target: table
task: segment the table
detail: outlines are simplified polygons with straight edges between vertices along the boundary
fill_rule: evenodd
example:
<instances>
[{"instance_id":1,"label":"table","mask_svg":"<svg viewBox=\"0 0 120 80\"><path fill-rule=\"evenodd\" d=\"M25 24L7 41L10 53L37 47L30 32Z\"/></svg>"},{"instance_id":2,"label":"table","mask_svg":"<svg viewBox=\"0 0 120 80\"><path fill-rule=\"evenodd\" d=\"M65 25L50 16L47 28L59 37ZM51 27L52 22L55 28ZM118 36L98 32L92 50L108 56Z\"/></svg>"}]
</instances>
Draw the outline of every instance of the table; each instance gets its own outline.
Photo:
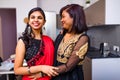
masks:
<instances>
[{"instance_id":1,"label":"table","mask_svg":"<svg viewBox=\"0 0 120 80\"><path fill-rule=\"evenodd\" d=\"M14 71L10 71L4 70L0 70L0 73L1 75L6 74L7 78L6 76L7 80L9 80L9 74L14 74Z\"/></svg>"}]
</instances>

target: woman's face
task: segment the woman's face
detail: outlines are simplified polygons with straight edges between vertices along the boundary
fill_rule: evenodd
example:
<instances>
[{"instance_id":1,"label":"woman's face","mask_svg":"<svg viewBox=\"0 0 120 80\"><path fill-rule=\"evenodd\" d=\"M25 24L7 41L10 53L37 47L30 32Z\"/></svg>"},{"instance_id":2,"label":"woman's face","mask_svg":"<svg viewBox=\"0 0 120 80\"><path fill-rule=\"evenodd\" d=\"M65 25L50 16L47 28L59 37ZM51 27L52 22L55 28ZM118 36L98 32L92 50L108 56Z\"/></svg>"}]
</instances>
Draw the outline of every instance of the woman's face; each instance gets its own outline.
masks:
<instances>
[{"instance_id":1,"label":"woman's face","mask_svg":"<svg viewBox=\"0 0 120 80\"><path fill-rule=\"evenodd\" d=\"M71 29L71 28L73 24L73 18L70 17L69 13L64 10L62 13L62 17L61 20L62 26L63 28L68 30Z\"/></svg>"},{"instance_id":2,"label":"woman's face","mask_svg":"<svg viewBox=\"0 0 120 80\"><path fill-rule=\"evenodd\" d=\"M45 23L44 17L43 16L39 11L37 11L33 12L30 16L29 21L29 25L30 25L32 29L36 30L40 30Z\"/></svg>"}]
</instances>

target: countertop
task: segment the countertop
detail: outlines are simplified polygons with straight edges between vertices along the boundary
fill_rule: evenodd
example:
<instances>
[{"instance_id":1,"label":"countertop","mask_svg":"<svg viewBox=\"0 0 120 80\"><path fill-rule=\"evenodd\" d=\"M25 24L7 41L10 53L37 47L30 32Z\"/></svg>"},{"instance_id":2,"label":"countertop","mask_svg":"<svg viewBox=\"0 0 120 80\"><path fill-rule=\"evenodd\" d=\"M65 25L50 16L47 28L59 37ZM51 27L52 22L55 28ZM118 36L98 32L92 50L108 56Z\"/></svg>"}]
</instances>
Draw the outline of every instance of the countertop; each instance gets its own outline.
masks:
<instances>
[{"instance_id":1,"label":"countertop","mask_svg":"<svg viewBox=\"0 0 120 80\"><path fill-rule=\"evenodd\" d=\"M120 58L120 56L116 55L112 53L108 53L110 54L106 57L102 57L104 56L100 53L99 49L93 47L89 47L91 48L89 49L87 55L86 56L90 58Z\"/></svg>"}]
</instances>

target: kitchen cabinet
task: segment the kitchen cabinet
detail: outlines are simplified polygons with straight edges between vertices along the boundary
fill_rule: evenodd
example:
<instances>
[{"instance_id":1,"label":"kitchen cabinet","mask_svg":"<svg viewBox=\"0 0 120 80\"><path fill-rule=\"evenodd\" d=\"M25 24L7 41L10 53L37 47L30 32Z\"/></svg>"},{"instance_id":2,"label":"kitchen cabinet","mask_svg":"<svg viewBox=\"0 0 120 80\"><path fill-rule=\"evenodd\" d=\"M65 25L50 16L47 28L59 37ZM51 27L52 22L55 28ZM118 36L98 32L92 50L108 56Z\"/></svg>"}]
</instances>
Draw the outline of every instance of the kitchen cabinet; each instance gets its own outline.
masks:
<instances>
[{"instance_id":1,"label":"kitchen cabinet","mask_svg":"<svg viewBox=\"0 0 120 80\"><path fill-rule=\"evenodd\" d=\"M101 58L103 57L99 58L96 58L86 57L84 63L83 67L84 73L84 77L85 79L83 80L120 80L120 75L119 77L120 73L120 57L115 57L117 58L113 57L111 57L107 58L109 57Z\"/></svg>"},{"instance_id":2,"label":"kitchen cabinet","mask_svg":"<svg viewBox=\"0 0 120 80\"><path fill-rule=\"evenodd\" d=\"M115 24L116 25L120 24L120 14L119 16L120 12L120 7L119 9L120 5L119 7L120 0L100 0L98 1L89 7L87 8L85 8L86 22L88 26L103 25L111 25Z\"/></svg>"}]
</instances>

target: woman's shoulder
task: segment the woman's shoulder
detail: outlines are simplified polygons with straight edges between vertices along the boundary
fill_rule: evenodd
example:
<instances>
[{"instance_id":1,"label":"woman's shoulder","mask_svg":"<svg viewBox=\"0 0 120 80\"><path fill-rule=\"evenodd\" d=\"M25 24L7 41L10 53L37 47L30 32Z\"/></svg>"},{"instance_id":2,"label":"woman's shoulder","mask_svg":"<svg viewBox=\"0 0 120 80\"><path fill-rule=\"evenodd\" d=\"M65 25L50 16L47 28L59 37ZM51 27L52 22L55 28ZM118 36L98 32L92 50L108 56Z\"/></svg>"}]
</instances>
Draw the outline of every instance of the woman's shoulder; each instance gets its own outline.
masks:
<instances>
[{"instance_id":1,"label":"woman's shoulder","mask_svg":"<svg viewBox=\"0 0 120 80\"><path fill-rule=\"evenodd\" d=\"M17 43L17 46L21 47L19 46L25 46L25 44L23 40L21 39L19 39Z\"/></svg>"},{"instance_id":2,"label":"woman's shoulder","mask_svg":"<svg viewBox=\"0 0 120 80\"><path fill-rule=\"evenodd\" d=\"M24 44L24 43L23 39L19 39L17 43L20 44Z\"/></svg>"},{"instance_id":3,"label":"woman's shoulder","mask_svg":"<svg viewBox=\"0 0 120 80\"><path fill-rule=\"evenodd\" d=\"M25 44L25 40L24 37L19 37L18 40L18 42L21 42Z\"/></svg>"},{"instance_id":4,"label":"woman's shoulder","mask_svg":"<svg viewBox=\"0 0 120 80\"><path fill-rule=\"evenodd\" d=\"M18 42L23 42L23 40L24 39L20 38L19 37Z\"/></svg>"},{"instance_id":5,"label":"woman's shoulder","mask_svg":"<svg viewBox=\"0 0 120 80\"><path fill-rule=\"evenodd\" d=\"M90 38L89 37L86 33L81 33L83 34L80 34L79 38L84 38L82 37L86 38Z\"/></svg>"}]
</instances>

